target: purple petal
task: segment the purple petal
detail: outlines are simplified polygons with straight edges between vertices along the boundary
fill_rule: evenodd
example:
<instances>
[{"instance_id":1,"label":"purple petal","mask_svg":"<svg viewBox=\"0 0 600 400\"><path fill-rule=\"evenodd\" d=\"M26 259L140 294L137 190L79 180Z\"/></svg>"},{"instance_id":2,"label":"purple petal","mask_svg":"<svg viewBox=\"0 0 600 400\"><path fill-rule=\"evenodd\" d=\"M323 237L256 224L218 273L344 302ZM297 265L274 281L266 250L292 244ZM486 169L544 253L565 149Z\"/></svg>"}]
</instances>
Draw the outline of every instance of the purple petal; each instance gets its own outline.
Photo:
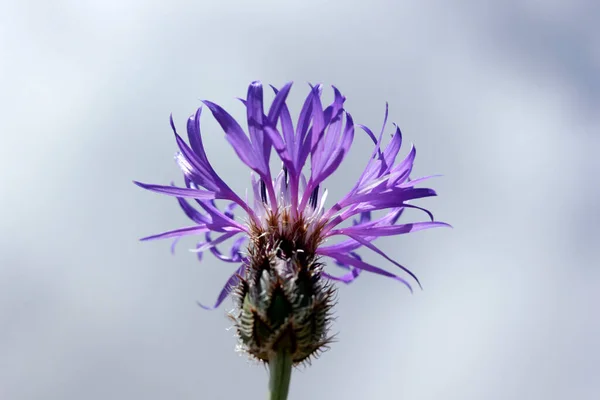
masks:
<instances>
[{"instance_id":1,"label":"purple petal","mask_svg":"<svg viewBox=\"0 0 600 400\"><path fill-rule=\"evenodd\" d=\"M403 161L391 169L389 178L388 187L395 186L400 182L402 182L407 179L413 167L415 156L416 158L416 149L413 145L409 153Z\"/></svg>"},{"instance_id":2,"label":"purple petal","mask_svg":"<svg viewBox=\"0 0 600 400\"><path fill-rule=\"evenodd\" d=\"M215 199L215 193L210 191L201 190L186 188L181 188L169 186L146 184L136 181L132 181L137 185L145 189L152 191L169 195L173 196L194 198L199 199Z\"/></svg>"},{"instance_id":3,"label":"purple petal","mask_svg":"<svg viewBox=\"0 0 600 400\"><path fill-rule=\"evenodd\" d=\"M208 224L212 223L212 219L202 213L190 205L186 199L177 196L177 200L180 206L188 218L199 224Z\"/></svg>"},{"instance_id":4,"label":"purple petal","mask_svg":"<svg viewBox=\"0 0 600 400\"><path fill-rule=\"evenodd\" d=\"M354 225L364 227L371 226L394 225L404 210L403 206L392 209L384 216L372 221L365 221ZM331 220L327 224L323 229L322 234L325 235L333 228L345 220L349 218L347 215L355 215L360 213L361 215L368 211L369 215L372 207L367 204L364 206L360 205L350 208L348 212L345 212Z\"/></svg>"},{"instance_id":5,"label":"purple petal","mask_svg":"<svg viewBox=\"0 0 600 400\"><path fill-rule=\"evenodd\" d=\"M243 236L242 236L235 241L231 249L231 257L240 256L241 258L241 254L240 249L243 243L245 242L247 238Z\"/></svg>"},{"instance_id":6,"label":"purple petal","mask_svg":"<svg viewBox=\"0 0 600 400\"><path fill-rule=\"evenodd\" d=\"M384 216L372 221L371 220L370 212L362 212L360 221L353 221L353 226L360 228L367 228L375 226L383 226L394 225L403 212L405 208L397 208L391 210ZM341 252L349 252L360 248L362 244L353 239L347 239L334 245L324 246L320 247L326 251ZM327 224L323 229L323 234L325 238L332 234L330 230L337 225L343 219L334 220ZM362 240L370 241L375 240L378 236L362 236Z\"/></svg>"},{"instance_id":7,"label":"purple petal","mask_svg":"<svg viewBox=\"0 0 600 400\"><path fill-rule=\"evenodd\" d=\"M426 213L429 217L432 222L434 221L434 217L432 213L428 210L424 208L417 206L409 204L404 204L403 207L417 209Z\"/></svg>"},{"instance_id":8,"label":"purple petal","mask_svg":"<svg viewBox=\"0 0 600 400\"><path fill-rule=\"evenodd\" d=\"M398 208L394 209L387 214L385 218L389 217L389 225L395 225L398 220L404 212L405 208L401 207L402 208ZM378 225L382 225L384 224L380 224Z\"/></svg>"},{"instance_id":9,"label":"purple petal","mask_svg":"<svg viewBox=\"0 0 600 400\"><path fill-rule=\"evenodd\" d=\"M268 118L273 126L277 126L277 119L280 118L282 132L287 151L286 159L282 158L282 161L286 162L288 158L291 160L291 165L286 165L292 181L298 180L298 173L296 172L297 160L300 145L296 145L296 141L301 142L301 138L298 141L296 138L290 114L285 101L293 83L289 82L280 91L271 85L276 95L270 109ZM298 135L301 137L304 135L303 130L308 127L308 122L310 117L310 113L312 90L306 100L299 118ZM284 152L280 151L280 155Z\"/></svg>"},{"instance_id":10,"label":"purple petal","mask_svg":"<svg viewBox=\"0 0 600 400\"><path fill-rule=\"evenodd\" d=\"M196 255L197 258L199 262L201 262L203 258L203 254L202 252L198 252ZM196 245L196 248L199 248L202 244L201 242Z\"/></svg>"},{"instance_id":11,"label":"purple petal","mask_svg":"<svg viewBox=\"0 0 600 400\"><path fill-rule=\"evenodd\" d=\"M241 206L254 218L253 212L243 200L219 177L210 164L203 149L200 132L199 120L201 109L199 108L196 113L188 119L188 134L192 148L189 147L177 133L171 120L177 143L181 153L177 158L181 168L184 172L184 176L187 188L192 188L190 184L192 181L195 186L201 186L215 192L215 198L219 198L231 200ZM183 161L188 165L182 166Z\"/></svg>"},{"instance_id":12,"label":"purple petal","mask_svg":"<svg viewBox=\"0 0 600 400\"><path fill-rule=\"evenodd\" d=\"M252 146L250 141L240 126L234 118L222 108L216 104L205 100L203 102L211 111L213 115L224 131L225 131L227 139L231 144L239 158L247 165L251 168L258 171L264 171L264 166L257 156Z\"/></svg>"},{"instance_id":13,"label":"purple petal","mask_svg":"<svg viewBox=\"0 0 600 400\"><path fill-rule=\"evenodd\" d=\"M388 114L388 106L386 102L386 110L383 127L378 138L376 139L372 131L368 127L359 124L358 126L366 132L375 143L374 149L364 170L354 187L337 203L325 214L325 218L329 218L347 205L345 202L357 192L363 186L372 179L377 179L384 170L382 161L375 156L379 154L379 158L383 157L380 149L384 130Z\"/></svg>"},{"instance_id":14,"label":"purple petal","mask_svg":"<svg viewBox=\"0 0 600 400\"><path fill-rule=\"evenodd\" d=\"M419 222L417 223L412 223L400 225L375 227L370 227L366 228L358 226L339 229L330 231L328 236L336 235L338 234L347 235L374 236L389 236L409 233L431 228L440 227L451 227L449 224L441 222Z\"/></svg>"},{"instance_id":15,"label":"purple petal","mask_svg":"<svg viewBox=\"0 0 600 400\"><path fill-rule=\"evenodd\" d=\"M267 134L284 165L290 170L295 170L292 157L289 155L288 148L286 144L277 130L271 126L265 126L265 133Z\"/></svg>"},{"instance_id":16,"label":"purple petal","mask_svg":"<svg viewBox=\"0 0 600 400\"><path fill-rule=\"evenodd\" d=\"M252 144L259 158L261 158L264 165L268 165L268 161L270 156L271 142L269 138L265 134L263 130L263 117L264 113L263 108L263 89L260 81L253 81L248 88L247 101L247 113L248 127Z\"/></svg>"},{"instance_id":17,"label":"purple petal","mask_svg":"<svg viewBox=\"0 0 600 400\"><path fill-rule=\"evenodd\" d=\"M333 245L321 246L319 251L328 252L332 252L347 253L358 249L363 245L353 239L349 239Z\"/></svg>"},{"instance_id":18,"label":"purple petal","mask_svg":"<svg viewBox=\"0 0 600 400\"><path fill-rule=\"evenodd\" d=\"M204 149L201 137L200 122L202 107L198 107L197 112L188 118L187 127L188 137L191 147L200 159L204 161L208 164L208 160ZM175 134L177 135L174 125L172 117L171 118L171 125Z\"/></svg>"},{"instance_id":19,"label":"purple petal","mask_svg":"<svg viewBox=\"0 0 600 400\"><path fill-rule=\"evenodd\" d=\"M333 157L328 158L324 169L320 172L319 177L315 179L314 184L319 184L336 171L339 166L349 151L354 137L354 126L352 118L350 114L346 114L346 126L340 143L336 150L336 155L332 154Z\"/></svg>"},{"instance_id":20,"label":"purple petal","mask_svg":"<svg viewBox=\"0 0 600 400\"><path fill-rule=\"evenodd\" d=\"M392 167L399 151L401 147L402 141L402 135L399 127L396 124L396 130L390 142L384 151L383 156L383 160L384 158L388 171Z\"/></svg>"},{"instance_id":21,"label":"purple petal","mask_svg":"<svg viewBox=\"0 0 600 400\"><path fill-rule=\"evenodd\" d=\"M332 89L334 90L334 100L331 106L332 108L332 116L335 116L334 117L340 113L343 109L343 105L346 99L336 87L332 85Z\"/></svg>"},{"instance_id":22,"label":"purple petal","mask_svg":"<svg viewBox=\"0 0 600 400\"><path fill-rule=\"evenodd\" d=\"M312 138L313 136L313 127L309 128L305 138L303 142L298 142L298 151L296 159L296 165L295 170L299 173L301 172L310 154Z\"/></svg>"},{"instance_id":23,"label":"purple petal","mask_svg":"<svg viewBox=\"0 0 600 400\"><path fill-rule=\"evenodd\" d=\"M283 87L280 91L272 87L276 94L275 98L270 109L268 119L269 123L265 125L265 130L284 165L291 174L295 177L295 167L293 155L294 149L294 145L293 128L290 115L285 104L285 100L291 87L291 82ZM278 120L282 112L282 129L284 132L284 139L276 129Z\"/></svg>"},{"instance_id":24,"label":"purple petal","mask_svg":"<svg viewBox=\"0 0 600 400\"><path fill-rule=\"evenodd\" d=\"M212 307L210 306L206 306L197 301L197 304L205 310L213 310L219 307L222 302L226 299L237 284L240 280L240 276L244 271L245 267L246 266L242 264L228 279L225 284L218 297L215 303Z\"/></svg>"},{"instance_id":25,"label":"purple petal","mask_svg":"<svg viewBox=\"0 0 600 400\"><path fill-rule=\"evenodd\" d=\"M359 274L358 274L353 271L360 271L356 269L353 270L343 275L338 277L330 274L326 272L322 272L321 275L326 278L335 281L341 282L346 284L350 284L352 282L357 278Z\"/></svg>"},{"instance_id":26,"label":"purple petal","mask_svg":"<svg viewBox=\"0 0 600 400\"><path fill-rule=\"evenodd\" d=\"M231 256L229 257L224 255L220 252L216 246L210 248L211 253L217 258L225 262L238 263L242 261L242 256L240 252L240 248L243 243L246 239L246 237L239 237L234 243L232 247L230 252ZM210 232L207 232L205 236L207 242L212 242L210 236Z\"/></svg>"},{"instance_id":27,"label":"purple petal","mask_svg":"<svg viewBox=\"0 0 600 400\"><path fill-rule=\"evenodd\" d=\"M276 95L270 107L268 115L268 119L274 124L275 124L280 115L280 112L285 108L286 108L285 104L285 100L286 100L292 85L292 82L288 82L279 90L274 88Z\"/></svg>"},{"instance_id":28,"label":"purple petal","mask_svg":"<svg viewBox=\"0 0 600 400\"><path fill-rule=\"evenodd\" d=\"M181 228L146 237L140 239L141 241L145 241L177 237L199 234L205 232L209 230L206 226L200 226L196 225L196 226Z\"/></svg>"},{"instance_id":29,"label":"purple petal","mask_svg":"<svg viewBox=\"0 0 600 400\"><path fill-rule=\"evenodd\" d=\"M236 202L232 202L228 204L224 212L224 215L228 217L233 220L234 220L234 216L233 211L238 205Z\"/></svg>"},{"instance_id":30,"label":"purple petal","mask_svg":"<svg viewBox=\"0 0 600 400\"><path fill-rule=\"evenodd\" d=\"M364 224L371 221L371 212L362 212L360 215L360 220L355 225Z\"/></svg>"},{"instance_id":31,"label":"purple petal","mask_svg":"<svg viewBox=\"0 0 600 400\"><path fill-rule=\"evenodd\" d=\"M293 167L289 168L291 174L295 176L299 173L296 171L298 151L298 148L296 144L296 139L294 135L294 130L292 120L288 108L284 105L281 112L280 117L281 127L283 136L287 147L288 153L292 161Z\"/></svg>"},{"instance_id":32,"label":"purple petal","mask_svg":"<svg viewBox=\"0 0 600 400\"><path fill-rule=\"evenodd\" d=\"M170 250L173 255L175 254L175 250L176 246L180 239L180 237L176 237L172 242Z\"/></svg>"},{"instance_id":33,"label":"purple petal","mask_svg":"<svg viewBox=\"0 0 600 400\"><path fill-rule=\"evenodd\" d=\"M357 226L363 227L372 226L384 226L395 225L395 224L404 211L404 207L399 207L397 208L391 209L388 213L381 217L375 220L370 220L354 225Z\"/></svg>"},{"instance_id":34,"label":"purple petal","mask_svg":"<svg viewBox=\"0 0 600 400\"><path fill-rule=\"evenodd\" d=\"M248 227L237 222L220 211L212 202L200 201L199 203L203 208L209 214L211 218L211 223L206 225L212 230L217 231L241 231L248 232Z\"/></svg>"},{"instance_id":35,"label":"purple petal","mask_svg":"<svg viewBox=\"0 0 600 400\"><path fill-rule=\"evenodd\" d=\"M312 141L310 145L311 149L315 149L318 141L321 140L324 131L325 125L324 114L320 97L322 88L321 85L318 85L313 88L312 122Z\"/></svg>"},{"instance_id":36,"label":"purple petal","mask_svg":"<svg viewBox=\"0 0 600 400\"><path fill-rule=\"evenodd\" d=\"M315 144L313 144L310 151L311 155L311 179L315 179L322 171L330 158L334 157L337 152L337 143L339 140L339 133L341 132L342 120L340 116L336 116L336 117L327 128L321 132L316 140Z\"/></svg>"},{"instance_id":37,"label":"purple petal","mask_svg":"<svg viewBox=\"0 0 600 400\"><path fill-rule=\"evenodd\" d=\"M222 189L230 190L218 176L212 168L203 149L200 133L199 123L200 109L198 109L195 115L189 116L187 126L188 136L193 147L191 149L176 131L172 118L171 119L171 124L177 144L187 165L181 165L182 160L178 160L181 167L185 175L190 175L198 185L205 187L210 190L215 191Z\"/></svg>"},{"instance_id":38,"label":"purple petal","mask_svg":"<svg viewBox=\"0 0 600 400\"><path fill-rule=\"evenodd\" d=\"M330 274L326 272L322 272L322 275L329 279L336 281L342 282L348 284L355 280L360 274L362 270L352 267L346 264L334 259L335 264L339 267L349 271L349 272L339 277ZM359 260L362 260L360 256L353 252L348 253L353 257Z\"/></svg>"},{"instance_id":39,"label":"purple petal","mask_svg":"<svg viewBox=\"0 0 600 400\"><path fill-rule=\"evenodd\" d=\"M343 206L347 206L353 204L369 202L376 209L396 207L401 206L405 201L421 198L436 196L436 192L432 189L426 188L408 188L406 189L391 189L384 192L376 191L372 191L355 195L350 197L344 202Z\"/></svg>"},{"instance_id":40,"label":"purple petal","mask_svg":"<svg viewBox=\"0 0 600 400\"><path fill-rule=\"evenodd\" d=\"M371 139L376 146L378 142L378 141L371 129L366 126L361 124L357 124L357 126L363 130ZM371 158L373 158L374 154L373 155Z\"/></svg>"},{"instance_id":41,"label":"purple petal","mask_svg":"<svg viewBox=\"0 0 600 400\"><path fill-rule=\"evenodd\" d=\"M196 186L201 187L214 192L223 192L223 187L227 193L227 186L219 180L215 173L200 160L180 137L176 134L176 140L181 152L176 154L175 159L180 169L182 170L184 177L194 182Z\"/></svg>"},{"instance_id":42,"label":"purple petal","mask_svg":"<svg viewBox=\"0 0 600 400\"><path fill-rule=\"evenodd\" d=\"M410 189L390 190L383 193L376 191L364 194L352 195L347 195L344 200L334 205L330 210L325 213L324 218L329 218L344 208L351 206L351 207L329 221L326 226L325 231L334 227L351 217L362 212L368 211L372 211L390 208L398 208L406 205L406 201L414 199L434 196L437 194L431 189L419 188L417 189Z\"/></svg>"},{"instance_id":43,"label":"purple petal","mask_svg":"<svg viewBox=\"0 0 600 400\"><path fill-rule=\"evenodd\" d=\"M312 89L307 97L302 108L298 119L298 123L296 129L296 142L299 147L302 144L306 137L312 115L313 100L314 92Z\"/></svg>"},{"instance_id":44,"label":"purple petal","mask_svg":"<svg viewBox=\"0 0 600 400\"><path fill-rule=\"evenodd\" d=\"M311 151L311 177L307 188L302 197L299 208L302 209L305 207L312 192L319 184L336 171L347 153L352 143L354 135L354 126L351 114L346 114L346 127L340 141L339 134L341 130L341 119L336 120L334 126L330 126L327 132L327 142L323 148L323 143L320 138L313 147ZM328 140L330 135L334 138L331 142ZM342 118L340 113L339 118Z\"/></svg>"},{"instance_id":45,"label":"purple petal","mask_svg":"<svg viewBox=\"0 0 600 400\"><path fill-rule=\"evenodd\" d=\"M404 284L412 293L413 291L411 285L407 281L400 277L370 264L363 261L357 259L346 254L340 253L331 253L325 254L321 252L319 254L325 255L346 264L353 266L362 270L368 271L377 274L395 279Z\"/></svg>"},{"instance_id":46,"label":"purple petal","mask_svg":"<svg viewBox=\"0 0 600 400\"><path fill-rule=\"evenodd\" d=\"M401 269L412 277L418 284L422 288L421 284L419 280L415 274L405 267L401 265L391 258L380 249L368 241L356 235L346 235L362 244L364 246L375 252Z\"/></svg>"},{"instance_id":47,"label":"purple petal","mask_svg":"<svg viewBox=\"0 0 600 400\"><path fill-rule=\"evenodd\" d=\"M380 138L383 136L387 122L389 114L389 105L387 101L386 104L385 110L384 119L380 133ZM381 138L379 141L379 143L381 143Z\"/></svg>"},{"instance_id":48,"label":"purple petal","mask_svg":"<svg viewBox=\"0 0 600 400\"><path fill-rule=\"evenodd\" d=\"M311 146L311 162L312 178L320 174L334 154L339 152L338 144L340 136L342 124L343 103L344 99L340 92L334 86L334 101L325 111L323 117L324 125L323 129L316 132L314 130L312 135L317 134L317 136L313 136L313 143ZM312 128L315 129L314 123Z\"/></svg>"},{"instance_id":49,"label":"purple petal","mask_svg":"<svg viewBox=\"0 0 600 400\"><path fill-rule=\"evenodd\" d=\"M435 175L431 175L419 178L412 180L409 179L408 181L401 184L396 187L400 188L407 188L412 187L416 185L432 178L440 177L443 175L436 174Z\"/></svg>"},{"instance_id":50,"label":"purple petal","mask_svg":"<svg viewBox=\"0 0 600 400\"><path fill-rule=\"evenodd\" d=\"M202 252L211 248L240 233L239 231L236 231L232 232L228 232L222 235L216 239L212 241L202 244L201 246L194 250L191 251L196 252Z\"/></svg>"}]
</instances>

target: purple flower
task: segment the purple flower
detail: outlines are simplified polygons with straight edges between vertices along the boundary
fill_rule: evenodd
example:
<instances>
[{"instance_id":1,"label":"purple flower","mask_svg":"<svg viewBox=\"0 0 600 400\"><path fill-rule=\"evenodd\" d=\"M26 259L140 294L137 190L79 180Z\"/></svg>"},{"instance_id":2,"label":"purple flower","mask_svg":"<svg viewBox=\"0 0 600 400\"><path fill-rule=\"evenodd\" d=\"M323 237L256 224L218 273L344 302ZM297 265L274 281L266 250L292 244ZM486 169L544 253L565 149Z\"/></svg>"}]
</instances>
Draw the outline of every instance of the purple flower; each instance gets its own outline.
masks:
<instances>
[{"instance_id":1,"label":"purple flower","mask_svg":"<svg viewBox=\"0 0 600 400\"><path fill-rule=\"evenodd\" d=\"M213 306L205 309L216 309L233 291L237 299L237 308L232 317L243 349L259 360L272 363L281 354L288 354L292 363L303 362L321 351L332 339L327 335L335 289L331 281L350 283L365 271L392 278L412 289L407 277L420 284L415 275L390 257L373 243L377 237L403 234L428 228L449 225L436 221L428 210L412 204L412 200L436 195L432 189L415 187L430 177L410 179L416 152L413 146L403 161L395 162L403 140L398 126L384 149L382 140L388 116L387 105L383 126L378 136L365 126L358 125L374 143L373 149L365 158L365 169L350 191L334 204L328 203L324 182L337 171L351 147L355 132L353 118L343 107L345 99L335 87L333 103L323 109L321 101L321 85L312 86L294 126L286 102L292 84L288 83L278 90L274 88L275 97L266 114L263 105L263 89L260 82L253 82L248 89L247 99L242 101L246 108L248 135L234 118L214 102L202 101L220 125L237 155L251 169L252 202L243 199L226 184L212 167L203 146L200 125L201 107L187 121L188 144L178 135L171 117L171 124L179 150L175 158L184 175L185 188L134 182L145 189L176 197L182 210L194 223L190 226L147 237L141 240L174 238L176 243L183 236L203 235L195 250L199 257L207 250L220 260L235 265L235 270L225 284ZM364 261L357 251L364 247L397 267L404 277ZM406 208L418 209L427 215L428 220L421 222L397 223ZM346 272L340 276L325 272L323 268L328 259ZM276 153L282 163L282 169L273 174L270 168L271 153ZM218 246L232 242L229 251L222 252ZM342 237L334 244L328 244L328 239Z\"/></svg>"},{"instance_id":2,"label":"purple flower","mask_svg":"<svg viewBox=\"0 0 600 400\"><path fill-rule=\"evenodd\" d=\"M387 105L383 127L377 137L367 126L358 125L375 143L371 153L365 156L365 169L351 190L334 204L328 204L324 182L339 169L353 142L355 127L352 117L344 108L345 97L333 86L334 101L324 109L321 102L322 85L312 86L302 108L297 123L293 123L285 101L293 84L289 83L278 90L274 88L275 97L266 115L263 106L263 87L259 81L249 85L247 99L242 101L247 111L248 135L236 120L220 106L209 101L202 101L218 122L239 158L250 168L253 202L246 201L229 187L211 166L203 145L200 124L202 106L187 120L188 145L177 132L171 116L171 124L179 150L176 160L184 175L185 187L166 186L134 182L143 188L176 197L182 210L194 223L190 226L143 238L148 240L200 235L205 236L195 250L198 254L209 251L220 260L237 265L235 270L225 285L212 308L218 307L240 281L251 262L252 251L246 252L247 241L256 245L261 235L276 235L276 239L267 240L264 245L273 247L277 257L288 260L294 256L301 262L307 259L330 260L347 272L338 277L320 270L321 277L350 284L364 270L398 280L412 290L407 277L420 284L415 275L390 257L373 243L377 237L396 235L447 225L436 221L428 210L411 204L412 200L437 195L432 189L415 187L432 176L410 179L416 153L414 146L403 160L396 161L402 142L402 135L397 125L389 143L384 147L382 141L388 115ZM403 277L364 261L356 252L362 248L374 252L402 271ZM397 223L406 208L421 210L429 219L423 222ZM284 165L280 171L270 171L270 158L274 151ZM217 246L230 239L235 239L228 252L222 253ZM328 239L340 236L345 239L335 244L327 244ZM381 216L374 219L371 212L385 210ZM215 200L224 200L227 204L220 208ZM308 177L303 172L305 165L310 167ZM245 215L235 217L235 211Z\"/></svg>"}]
</instances>

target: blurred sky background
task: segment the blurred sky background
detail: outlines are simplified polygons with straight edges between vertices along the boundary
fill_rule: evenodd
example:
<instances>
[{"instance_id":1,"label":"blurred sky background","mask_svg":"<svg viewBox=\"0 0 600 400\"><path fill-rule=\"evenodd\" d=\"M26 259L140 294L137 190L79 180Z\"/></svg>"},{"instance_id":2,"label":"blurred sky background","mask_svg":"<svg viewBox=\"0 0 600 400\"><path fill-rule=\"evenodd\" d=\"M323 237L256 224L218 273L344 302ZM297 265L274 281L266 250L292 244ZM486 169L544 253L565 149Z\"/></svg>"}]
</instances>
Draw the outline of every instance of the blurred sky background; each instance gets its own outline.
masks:
<instances>
[{"instance_id":1,"label":"blurred sky background","mask_svg":"<svg viewBox=\"0 0 600 400\"><path fill-rule=\"evenodd\" d=\"M232 302L211 313L201 310L195 301L212 302L232 268L209 255L199 264L186 241L172 257L168 241L140 243L137 238L188 224L174 199L147 192L132 185L132 179L156 183L182 182L173 158L176 147L168 122L170 112L183 133L186 119L205 98L215 101L240 118L245 111L235 97L245 97L248 83L256 79L279 86L292 79L291 108L297 113L311 81L337 86L348 99L345 105L356 121L379 130L387 100L390 104L390 120L399 123L406 142L417 145L416 175L444 174L431 183L440 196L421 202L455 229L438 229L378 241L382 248L417 274L425 287L413 295L395 281L365 273L356 283L340 289L335 326L339 341L310 367L294 372L289 400L316 399L493 400L497 399L594 400L600 399L600 273L598 269L600 173L600 3L592 1L533 0L485 1L176 1L105 0L1 1L0 6L0 399L146 399L262 399L266 397L267 371L234 352L235 340L226 315ZM209 113L204 114L202 127L208 154L216 170L242 194L250 175L237 159ZM357 144L328 187L332 201L345 193L366 162L368 140L357 132Z\"/></svg>"}]
</instances>

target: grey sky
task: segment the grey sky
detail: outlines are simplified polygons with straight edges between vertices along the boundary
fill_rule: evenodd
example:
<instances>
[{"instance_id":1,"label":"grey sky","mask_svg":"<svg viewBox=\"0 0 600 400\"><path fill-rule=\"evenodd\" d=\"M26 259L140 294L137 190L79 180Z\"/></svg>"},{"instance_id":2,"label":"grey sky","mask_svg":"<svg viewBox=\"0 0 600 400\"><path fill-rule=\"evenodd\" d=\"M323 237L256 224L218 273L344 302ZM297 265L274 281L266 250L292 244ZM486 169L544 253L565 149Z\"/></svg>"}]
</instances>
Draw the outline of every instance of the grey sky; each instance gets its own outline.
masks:
<instances>
[{"instance_id":1,"label":"grey sky","mask_svg":"<svg viewBox=\"0 0 600 400\"><path fill-rule=\"evenodd\" d=\"M176 148L167 120L171 111L180 130L201 99L211 99L240 117L244 111L235 96L245 97L247 83L256 79L279 86L295 80L292 96L296 111L310 81L336 85L348 99L346 105L356 122L380 129L386 100L390 103L390 119L400 125L406 142L417 145L416 174L444 174L432 183L440 196L425 202L438 219L453 224L455 229L438 229L380 241L381 247L418 274L426 289L411 296L401 285L369 274L340 290L336 324L339 342L311 366L293 374L290 399L498 399L591 400L599 398L600 326L595 307L600 301L598 184L600 109L600 7L591 1L505 1L485 2L228 1L1 1L0 5L0 182L0 399L264 399L267 372L234 352L235 341L225 314L231 303L212 313L201 310L194 301L212 302L231 269L208 255L198 264L186 241L172 257L168 242L139 243L136 238L188 224L173 199L148 193L132 185L131 179L164 184L181 178L172 157ZM238 190L245 191L250 177L207 112L202 125L208 154L216 169ZM366 138L360 136L341 172L327 184L332 200L343 194L364 165Z\"/></svg>"}]
</instances>

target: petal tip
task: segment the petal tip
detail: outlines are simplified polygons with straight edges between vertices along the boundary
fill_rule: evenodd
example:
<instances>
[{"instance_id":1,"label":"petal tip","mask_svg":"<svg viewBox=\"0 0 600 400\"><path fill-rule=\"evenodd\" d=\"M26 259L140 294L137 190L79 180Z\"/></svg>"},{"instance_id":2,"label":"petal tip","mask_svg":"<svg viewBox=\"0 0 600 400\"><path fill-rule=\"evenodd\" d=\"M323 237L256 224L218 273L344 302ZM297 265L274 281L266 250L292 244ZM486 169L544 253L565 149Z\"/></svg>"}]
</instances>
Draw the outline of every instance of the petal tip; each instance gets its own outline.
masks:
<instances>
[{"instance_id":1,"label":"petal tip","mask_svg":"<svg viewBox=\"0 0 600 400\"><path fill-rule=\"evenodd\" d=\"M197 300L196 304L205 310L210 311L216 310L215 309L218 307L212 307L206 306L201 303L198 301Z\"/></svg>"}]
</instances>

